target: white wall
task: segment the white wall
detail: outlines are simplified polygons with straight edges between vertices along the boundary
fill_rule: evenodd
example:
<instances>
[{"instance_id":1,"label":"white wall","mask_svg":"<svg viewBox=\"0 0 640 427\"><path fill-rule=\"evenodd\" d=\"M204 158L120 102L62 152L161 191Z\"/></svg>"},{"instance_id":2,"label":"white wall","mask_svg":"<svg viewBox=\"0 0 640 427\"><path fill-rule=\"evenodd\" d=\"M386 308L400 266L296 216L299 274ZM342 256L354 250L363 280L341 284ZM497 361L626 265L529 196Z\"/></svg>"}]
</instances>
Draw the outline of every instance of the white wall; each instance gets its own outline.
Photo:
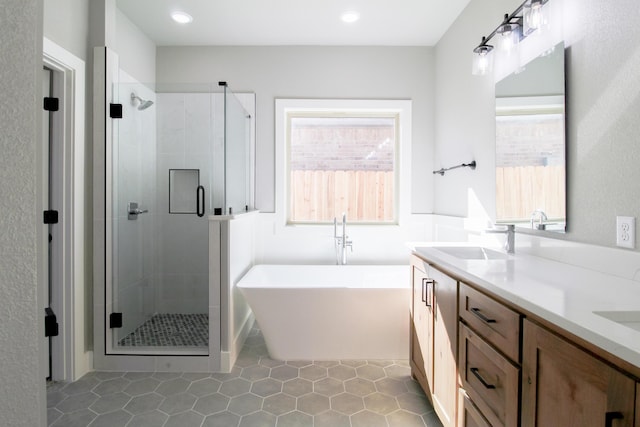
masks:
<instances>
[{"instance_id":1,"label":"white wall","mask_svg":"<svg viewBox=\"0 0 640 427\"><path fill-rule=\"evenodd\" d=\"M314 98L413 99L413 177L412 212L421 213L431 212L432 208L430 189L432 185L433 109L433 49L424 47L305 47L157 47L157 83L205 83L226 81L234 92L255 92L257 105L256 152L256 208L264 212L274 212L275 185L274 98Z\"/></svg>"},{"instance_id":2,"label":"white wall","mask_svg":"<svg viewBox=\"0 0 640 427\"><path fill-rule=\"evenodd\" d=\"M640 106L640 33L639 19L636 0L587 2L576 0L551 0L563 3L563 29L566 46L567 88L568 226L567 239L606 246L615 246L615 215L640 216L640 149L637 143L640 126L637 116ZM506 11L511 12L520 4L520 0L502 0L491 2L473 0L436 46L436 166L459 163L472 156L479 162L476 171L460 171L435 179L435 213L456 216L495 216L494 134L494 89L492 77L471 76L471 49L497 25Z\"/></svg>"},{"instance_id":3,"label":"white wall","mask_svg":"<svg viewBox=\"0 0 640 427\"><path fill-rule=\"evenodd\" d=\"M41 104L42 24L43 4L42 0L15 0L4 3L0 9L0 55L3 59L1 66L0 94L0 146L2 153L0 157L0 297L0 349L0 374L2 381L0 388L0 426L46 426L45 370L42 291L37 284L37 272L38 260L36 252L37 232L41 218L37 211L43 207L37 201L37 188L39 181L37 148L41 146L41 126L33 125L41 122Z\"/></svg>"}]
</instances>

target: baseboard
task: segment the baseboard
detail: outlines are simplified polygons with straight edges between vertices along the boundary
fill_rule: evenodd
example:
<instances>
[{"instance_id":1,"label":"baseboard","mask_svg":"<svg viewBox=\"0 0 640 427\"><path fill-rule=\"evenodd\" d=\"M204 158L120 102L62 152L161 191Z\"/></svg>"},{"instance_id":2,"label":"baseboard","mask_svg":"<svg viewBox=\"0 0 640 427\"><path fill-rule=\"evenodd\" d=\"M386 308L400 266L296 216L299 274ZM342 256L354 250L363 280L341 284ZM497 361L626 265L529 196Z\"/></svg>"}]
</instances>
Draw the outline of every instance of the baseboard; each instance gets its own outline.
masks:
<instances>
[{"instance_id":1,"label":"baseboard","mask_svg":"<svg viewBox=\"0 0 640 427\"><path fill-rule=\"evenodd\" d=\"M76 381L81 378L88 373L94 370L93 363L93 351L87 351L82 353L76 362L74 368L74 372L72 372L70 380L71 382Z\"/></svg>"},{"instance_id":2,"label":"baseboard","mask_svg":"<svg viewBox=\"0 0 640 427\"><path fill-rule=\"evenodd\" d=\"M251 330L255 321L255 318L252 312L249 312L242 325L242 326L236 335L229 352L221 351L221 371L227 373L231 371L243 346L245 341Z\"/></svg>"}]
</instances>

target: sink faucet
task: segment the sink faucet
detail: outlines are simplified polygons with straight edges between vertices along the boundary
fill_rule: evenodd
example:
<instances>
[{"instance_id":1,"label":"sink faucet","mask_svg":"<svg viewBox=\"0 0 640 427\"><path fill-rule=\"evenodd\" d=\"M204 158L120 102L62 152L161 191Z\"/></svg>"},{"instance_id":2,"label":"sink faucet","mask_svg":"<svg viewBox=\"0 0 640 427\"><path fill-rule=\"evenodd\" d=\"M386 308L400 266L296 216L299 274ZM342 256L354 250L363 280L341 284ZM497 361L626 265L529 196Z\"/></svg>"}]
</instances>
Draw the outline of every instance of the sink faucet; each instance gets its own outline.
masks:
<instances>
[{"instance_id":1,"label":"sink faucet","mask_svg":"<svg viewBox=\"0 0 640 427\"><path fill-rule=\"evenodd\" d=\"M342 213L342 234L338 236L337 229L338 224L336 216L334 219L334 236L336 248L336 264L341 265L346 265L347 261L346 248L349 247L353 252L353 242L350 240L348 240L348 236L346 233L346 213Z\"/></svg>"},{"instance_id":2,"label":"sink faucet","mask_svg":"<svg viewBox=\"0 0 640 427\"><path fill-rule=\"evenodd\" d=\"M539 216L539 221L537 227L538 230L544 229L543 222L547 220L548 219L546 214L545 213L542 209L536 209L531 215L530 220L531 228L534 229L534 221L536 216Z\"/></svg>"},{"instance_id":3,"label":"sink faucet","mask_svg":"<svg viewBox=\"0 0 640 427\"><path fill-rule=\"evenodd\" d=\"M504 230L496 230L494 229L486 230L487 233L499 233L507 235L504 246L505 251L510 254L515 254L515 224L504 224L507 228Z\"/></svg>"}]
</instances>

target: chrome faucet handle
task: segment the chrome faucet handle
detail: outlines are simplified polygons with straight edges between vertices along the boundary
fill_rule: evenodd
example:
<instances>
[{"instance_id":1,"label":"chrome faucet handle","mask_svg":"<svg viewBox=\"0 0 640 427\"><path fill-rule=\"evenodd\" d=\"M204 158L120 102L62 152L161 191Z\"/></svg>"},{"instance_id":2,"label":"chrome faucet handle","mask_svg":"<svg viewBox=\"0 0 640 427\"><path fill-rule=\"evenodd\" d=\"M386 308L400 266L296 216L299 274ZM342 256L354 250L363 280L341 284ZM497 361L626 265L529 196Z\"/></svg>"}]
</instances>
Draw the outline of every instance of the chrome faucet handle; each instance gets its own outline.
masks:
<instances>
[{"instance_id":1,"label":"chrome faucet handle","mask_svg":"<svg viewBox=\"0 0 640 427\"><path fill-rule=\"evenodd\" d=\"M137 202L129 202L127 205L127 209L128 219L131 220L136 220L138 215L146 213L150 212L149 211L148 209L141 209L137 206L139 206Z\"/></svg>"}]
</instances>

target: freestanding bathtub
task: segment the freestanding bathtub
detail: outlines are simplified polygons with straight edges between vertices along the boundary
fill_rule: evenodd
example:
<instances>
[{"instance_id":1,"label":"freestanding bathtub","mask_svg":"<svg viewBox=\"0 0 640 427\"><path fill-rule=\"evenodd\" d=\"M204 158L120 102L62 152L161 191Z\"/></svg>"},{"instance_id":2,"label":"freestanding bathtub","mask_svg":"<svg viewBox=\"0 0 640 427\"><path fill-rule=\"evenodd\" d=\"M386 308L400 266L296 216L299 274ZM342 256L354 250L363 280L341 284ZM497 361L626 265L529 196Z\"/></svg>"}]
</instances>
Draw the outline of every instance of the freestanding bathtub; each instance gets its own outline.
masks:
<instances>
[{"instance_id":1,"label":"freestanding bathtub","mask_svg":"<svg viewBox=\"0 0 640 427\"><path fill-rule=\"evenodd\" d=\"M410 297L409 266L349 265L256 265L237 284L252 310L265 339L270 356L279 360L334 360L357 359L407 359L409 348L409 319Z\"/></svg>"}]
</instances>

